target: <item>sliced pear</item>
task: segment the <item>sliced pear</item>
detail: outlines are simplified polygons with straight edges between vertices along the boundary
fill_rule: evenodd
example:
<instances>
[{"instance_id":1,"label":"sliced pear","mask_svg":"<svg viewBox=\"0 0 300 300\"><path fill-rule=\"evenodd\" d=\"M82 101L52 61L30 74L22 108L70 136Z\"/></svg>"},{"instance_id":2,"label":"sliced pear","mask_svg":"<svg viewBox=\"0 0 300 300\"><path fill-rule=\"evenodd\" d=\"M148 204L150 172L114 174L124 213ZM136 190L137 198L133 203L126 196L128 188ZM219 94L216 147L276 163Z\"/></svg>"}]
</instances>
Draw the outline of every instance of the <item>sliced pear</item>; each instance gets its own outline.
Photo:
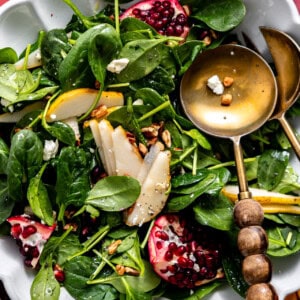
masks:
<instances>
[{"instance_id":1,"label":"sliced pear","mask_svg":"<svg viewBox=\"0 0 300 300\"><path fill-rule=\"evenodd\" d=\"M107 167L106 171L108 175L116 175L116 162L115 158L113 141L112 136L114 129L108 120L104 119L100 121L98 125L100 138L102 146L103 155L104 157L105 163Z\"/></svg>"},{"instance_id":2,"label":"sliced pear","mask_svg":"<svg viewBox=\"0 0 300 300\"><path fill-rule=\"evenodd\" d=\"M153 162L148 174L143 183L141 189L140 195L134 205L130 209L126 211L125 216L125 223L129 226L140 226L144 223L149 221L154 218L157 214L161 212L164 207L168 197L168 191L170 184L170 160L171 156L170 151L160 151Z\"/></svg>"},{"instance_id":3,"label":"sliced pear","mask_svg":"<svg viewBox=\"0 0 300 300\"><path fill-rule=\"evenodd\" d=\"M300 197L298 196L288 195L276 192L273 192L262 189L254 188L248 188L252 195L253 200L254 199L263 205L264 204L287 204L285 205L292 204L300 204ZM239 190L238 186L234 185L227 185L220 191L232 201L234 202L238 200L237 195L239 191Z\"/></svg>"},{"instance_id":4,"label":"sliced pear","mask_svg":"<svg viewBox=\"0 0 300 300\"><path fill-rule=\"evenodd\" d=\"M73 131L75 135L75 137L77 141L80 140L81 135L80 132L78 121L76 117L72 117L67 119L62 120L62 122L70 126L70 127Z\"/></svg>"},{"instance_id":5,"label":"sliced pear","mask_svg":"<svg viewBox=\"0 0 300 300\"><path fill-rule=\"evenodd\" d=\"M47 112L46 119L48 122L61 120L66 119L72 117L77 117L83 115L90 108L98 94L98 90L86 88L73 89L75 90L68 91L60 95L52 104ZM124 105L124 97L122 93L113 91L103 91L96 107L104 105L108 107L120 106Z\"/></svg>"},{"instance_id":6,"label":"sliced pear","mask_svg":"<svg viewBox=\"0 0 300 300\"><path fill-rule=\"evenodd\" d=\"M125 175L130 176L136 179L143 163L143 159L136 146L130 143L127 137L126 132L121 126L117 126L112 134L113 146L113 151L115 156L116 166L116 171L117 175Z\"/></svg>"},{"instance_id":7,"label":"sliced pear","mask_svg":"<svg viewBox=\"0 0 300 300\"><path fill-rule=\"evenodd\" d=\"M30 69L34 68L39 67L42 65L41 53L39 48L29 54L27 60L26 65L26 69ZM15 66L17 70L20 70L24 68L25 59L23 58L21 59L15 63Z\"/></svg>"},{"instance_id":8,"label":"sliced pear","mask_svg":"<svg viewBox=\"0 0 300 300\"><path fill-rule=\"evenodd\" d=\"M162 149L162 145L158 142L151 146L149 151L145 156L140 170L136 179L142 184L147 176L150 169L154 161L159 153Z\"/></svg>"},{"instance_id":9,"label":"sliced pear","mask_svg":"<svg viewBox=\"0 0 300 300\"><path fill-rule=\"evenodd\" d=\"M35 110L43 109L44 107L44 103L40 101L37 101L23 108L22 110L13 112L12 113L8 112L6 113L0 114L0 122L3 123L15 123L17 122L28 113Z\"/></svg>"},{"instance_id":10,"label":"sliced pear","mask_svg":"<svg viewBox=\"0 0 300 300\"><path fill-rule=\"evenodd\" d=\"M98 121L93 119L89 121L89 125L91 129L98 151L101 161L105 170L107 171L108 167L107 167L105 158L104 153L100 136L98 122Z\"/></svg>"}]
</instances>

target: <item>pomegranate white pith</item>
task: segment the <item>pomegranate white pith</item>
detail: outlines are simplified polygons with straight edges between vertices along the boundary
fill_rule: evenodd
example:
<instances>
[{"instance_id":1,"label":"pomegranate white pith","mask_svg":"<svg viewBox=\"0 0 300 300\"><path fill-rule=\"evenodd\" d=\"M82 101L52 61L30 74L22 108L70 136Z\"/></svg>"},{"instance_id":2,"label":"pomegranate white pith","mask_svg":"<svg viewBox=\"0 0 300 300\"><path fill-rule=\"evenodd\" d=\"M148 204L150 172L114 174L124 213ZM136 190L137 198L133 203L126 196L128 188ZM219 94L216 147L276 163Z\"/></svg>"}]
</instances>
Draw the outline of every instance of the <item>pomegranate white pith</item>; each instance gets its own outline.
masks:
<instances>
[{"instance_id":1,"label":"pomegranate white pith","mask_svg":"<svg viewBox=\"0 0 300 300\"><path fill-rule=\"evenodd\" d=\"M121 16L121 20L122 20L128 17L133 17L145 22L146 23L151 26L160 34L168 36L176 36L186 38L188 34L189 30L188 21L188 16L184 8L180 4L177 0L165 0L161 1L155 0L144 0L146 1L141 1L127 9Z\"/></svg>"},{"instance_id":2,"label":"pomegranate white pith","mask_svg":"<svg viewBox=\"0 0 300 300\"><path fill-rule=\"evenodd\" d=\"M224 274L222 269L220 247L217 243L213 241L212 232L199 225L194 226L190 226L186 220L181 216L177 214L166 214L158 218L155 222L149 238L148 245L150 261L156 273L162 278L170 283L182 288L193 288L202 285L218 278L223 278Z\"/></svg>"}]
</instances>

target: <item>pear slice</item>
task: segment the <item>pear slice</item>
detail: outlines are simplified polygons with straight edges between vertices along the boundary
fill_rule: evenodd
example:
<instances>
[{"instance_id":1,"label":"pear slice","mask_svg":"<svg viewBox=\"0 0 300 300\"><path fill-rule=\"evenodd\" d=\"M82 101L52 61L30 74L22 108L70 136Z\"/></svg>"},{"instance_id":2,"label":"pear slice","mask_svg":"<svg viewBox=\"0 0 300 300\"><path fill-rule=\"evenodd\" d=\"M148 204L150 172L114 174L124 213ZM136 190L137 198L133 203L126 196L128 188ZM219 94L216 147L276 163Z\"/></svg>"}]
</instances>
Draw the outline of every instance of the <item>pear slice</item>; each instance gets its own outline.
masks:
<instances>
[{"instance_id":1,"label":"pear slice","mask_svg":"<svg viewBox=\"0 0 300 300\"><path fill-rule=\"evenodd\" d=\"M161 212L166 202L168 197L167 193L170 185L170 161L171 155L170 151L166 150L167 151L160 151L153 162L148 174L143 183L141 189L140 195L135 203L131 208L126 211L124 216L125 222L128 226L140 226L144 223L149 221L154 218L157 214Z\"/></svg>"},{"instance_id":2,"label":"pear slice","mask_svg":"<svg viewBox=\"0 0 300 300\"><path fill-rule=\"evenodd\" d=\"M40 47L29 54L27 60L26 65L26 69L31 69L39 67L42 65L42 61ZM23 58L19 60L14 64L17 70L21 70L24 68L25 58Z\"/></svg>"},{"instance_id":3,"label":"pear slice","mask_svg":"<svg viewBox=\"0 0 300 300\"><path fill-rule=\"evenodd\" d=\"M136 179L142 184L147 176L152 165L157 156L162 149L163 151L163 145L159 142L158 142L151 146L149 151L145 156L140 170Z\"/></svg>"},{"instance_id":4,"label":"pear slice","mask_svg":"<svg viewBox=\"0 0 300 300\"><path fill-rule=\"evenodd\" d=\"M21 110L13 112L9 112L1 114L0 115L0 122L3 123L15 123L17 122L24 116L28 113L35 110L43 109L44 107L44 103L41 101L38 101L26 106Z\"/></svg>"},{"instance_id":5,"label":"pear slice","mask_svg":"<svg viewBox=\"0 0 300 300\"><path fill-rule=\"evenodd\" d=\"M93 137L95 141L98 151L101 161L106 172L107 172L108 168L106 162L103 149L101 140L99 130L98 121L94 119L93 119L89 121L89 125L91 129Z\"/></svg>"},{"instance_id":6,"label":"pear slice","mask_svg":"<svg viewBox=\"0 0 300 300\"><path fill-rule=\"evenodd\" d=\"M98 126L99 130L99 134L102 146L103 155L104 157L105 163L107 167L106 171L108 175L116 175L116 164L115 155L113 149L113 143L112 134L114 130L112 126L108 120L104 119L99 122Z\"/></svg>"},{"instance_id":7,"label":"pear slice","mask_svg":"<svg viewBox=\"0 0 300 300\"><path fill-rule=\"evenodd\" d=\"M299 205L300 203L300 197L298 196L283 194L278 192L274 192L263 189L255 188L251 188L250 186L249 191L251 192L252 198L263 205L268 204L278 204L295 205ZM237 193L238 195L239 190L238 186L234 185L227 185L222 188L221 193L230 199L230 200L234 202L238 200Z\"/></svg>"},{"instance_id":8,"label":"pear slice","mask_svg":"<svg viewBox=\"0 0 300 300\"><path fill-rule=\"evenodd\" d=\"M143 163L143 159L136 146L130 143L127 137L126 132L121 126L117 126L114 130L112 134L113 146L113 151L115 156L116 166L116 171L117 175L125 175L130 176L136 179Z\"/></svg>"},{"instance_id":9,"label":"pear slice","mask_svg":"<svg viewBox=\"0 0 300 300\"><path fill-rule=\"evenodd\" d=\"M47 122L56 121L66 119L72 117L78 117L84 114L90 108L93 103L99 92L99 91L95 89L85 88L81 88L77 89L71 90L62 94L53 102L48 111L46 117ZM114 91L103 91L96 107L99 107L100 105L104 105L108 107L120 106L124 106L124 97L122 93Z\"/></svg>"}]
</instances>

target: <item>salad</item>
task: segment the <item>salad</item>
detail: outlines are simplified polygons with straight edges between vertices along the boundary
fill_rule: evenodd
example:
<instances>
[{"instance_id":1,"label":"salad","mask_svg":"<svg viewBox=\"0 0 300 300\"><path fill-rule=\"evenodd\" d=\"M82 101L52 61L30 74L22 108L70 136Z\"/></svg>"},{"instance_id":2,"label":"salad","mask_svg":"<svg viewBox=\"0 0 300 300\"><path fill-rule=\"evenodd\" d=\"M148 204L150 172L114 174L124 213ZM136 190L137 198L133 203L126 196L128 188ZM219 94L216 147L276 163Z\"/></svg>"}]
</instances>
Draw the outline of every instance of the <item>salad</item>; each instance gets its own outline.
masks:
<instances>
[{"instance_id":1,"label":"salad","mask_svg":"<svg viewBox=\"0 0 300 300\"><path fill-rule=\"evenodd\" d=\"M151 299L157 297L166 297L170 299L200 299L225 284L230 284L237 293L244 297L248 287L241 274L241 257L236 246L238 229L233 221L233 210L237 192L237 181L231 142L205 135L184 116L179 99L179 86L181 78L200 52L231 42L238 42L232 32L244 18L246 11L242 1L144 1L119 7L120 2L109 3L94 16L84 16L71 0L62 0L74 10L74 15L65 28L57 28L46 32L40 31L35 43L28 45L19 57L13 48L0 48L0 84L1 110L0 165L1 177L0 212L1 234L13 236L16 240L27 267L36 269L36 275L31 288L31 299L58 299L62 285L76 299ZM268 255L278 257L294 254L300 250L298 196L299 184L297 175L289 163L290 146L277 121L270 121L257 131L244 138L243 145L247 177L255 199L261 201L265 214L264 227L268 234ZM288 114L299 115L297 102Z\"/></svg>"}]
</instances>

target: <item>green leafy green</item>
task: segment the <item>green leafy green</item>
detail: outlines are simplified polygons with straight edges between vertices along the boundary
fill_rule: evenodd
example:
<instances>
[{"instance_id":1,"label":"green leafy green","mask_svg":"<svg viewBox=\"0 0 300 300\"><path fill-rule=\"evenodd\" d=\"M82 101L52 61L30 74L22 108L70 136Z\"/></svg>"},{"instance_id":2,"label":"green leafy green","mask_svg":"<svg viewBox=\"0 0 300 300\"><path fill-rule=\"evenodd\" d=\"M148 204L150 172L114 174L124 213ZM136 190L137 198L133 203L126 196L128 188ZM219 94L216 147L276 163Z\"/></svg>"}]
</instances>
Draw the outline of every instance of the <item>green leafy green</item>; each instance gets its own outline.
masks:
<instances>
[{"instance_id":1,"label":"green leafy green","mask_svg":"<svg viewBox=\"0 0 300 300\"><path fill-rule=\"evenodd\" d=\"M140 186L139 182L135 179L131 177L127 176L109 176L97 182L94 187L90 190L86 199L85 204L93 205L105 211L121 211L131 206L135 202L138 197L140 193Z\"/></svg>"}]
</instances>

